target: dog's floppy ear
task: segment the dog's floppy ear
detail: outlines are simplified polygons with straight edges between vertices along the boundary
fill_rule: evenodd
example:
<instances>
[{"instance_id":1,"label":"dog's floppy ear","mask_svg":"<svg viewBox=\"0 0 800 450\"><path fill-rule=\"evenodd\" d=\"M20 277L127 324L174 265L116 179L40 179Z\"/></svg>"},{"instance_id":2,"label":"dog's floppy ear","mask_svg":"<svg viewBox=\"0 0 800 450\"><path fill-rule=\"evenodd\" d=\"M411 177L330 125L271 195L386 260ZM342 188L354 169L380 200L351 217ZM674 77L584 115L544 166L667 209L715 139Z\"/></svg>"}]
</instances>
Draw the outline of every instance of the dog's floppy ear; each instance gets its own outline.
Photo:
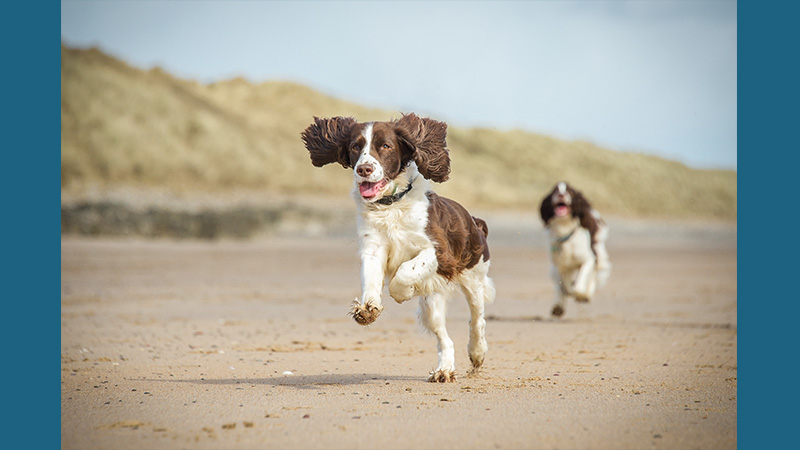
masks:
<instances>
[{"instance_id":1,"label":"dog's floppy ear","mask_svg":"<svg viewBox=\"0 0 800 450\"><path fill-rule=\"evenodd\" d=\"M340 163L345 169L350 166L347 150L348 141L351 135L353 128L357 123L353 117L344 117L322 118L314 117L314 123L310 125L300 134L309 153L313 166L320 167L330 163Z\"/></svg>"},{"instance_id":2,"label":"dog's floppy ear","mask_svg":"<svg viewBox=\"0 0 800 450\"><path fill-rule=\"evenodd\" d=\"M579 218L580 226L588 230L593 240L599 225L596 218L592 213L593 207L582 193L578 191L574 191L572 194L572 206L573 216Z\"/></svg>"},{"instance_id":3,"label":"dog's floppy ear","mask_svg":"<svg viewBox=\"0 0 800 450\"><path fill-rule=\"evenodd\" d=\"M552 203L552 198L554 191L552 191L546 195L541 202L540 207L540 214L543 221L545 225L554 217L555 213Z\"/></svg>"},{"instance_id":4,"label":"dog's floppy ear","mask_svg":"<svg viewBox=\"0 0 800 450\"><path fill-rule=\"evenodd\" d=\"M397 133L402 143L408 147L420 173L427 179L437 182L443 182L449 178L450 164L449 151L446 147L446 133L447 127L446 123L427 118L421 118L413 113L403 115L395 124Z\"/></svg>"},{"instance_id":5,"label":"dog's floppy ear","mask_svg":"<svg viewBox=\"0 0 800 450\"><path fill-rule=\"evenodd\" d=\"M589 213L591 206L588 201L581 192L571 188L569 188L569 193L572 199L571 209L573 217L577 217L583 220Z\"/></svg>"}]
</instances>

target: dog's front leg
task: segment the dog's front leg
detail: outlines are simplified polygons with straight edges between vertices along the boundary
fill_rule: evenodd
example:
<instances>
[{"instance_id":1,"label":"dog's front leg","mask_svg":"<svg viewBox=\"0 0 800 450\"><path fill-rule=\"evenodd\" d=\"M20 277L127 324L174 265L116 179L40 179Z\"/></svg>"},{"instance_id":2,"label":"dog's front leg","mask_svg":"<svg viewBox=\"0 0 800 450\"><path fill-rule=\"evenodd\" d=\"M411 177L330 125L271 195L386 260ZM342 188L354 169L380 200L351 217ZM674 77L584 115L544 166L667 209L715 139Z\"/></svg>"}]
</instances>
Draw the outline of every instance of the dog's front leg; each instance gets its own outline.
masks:
<instances>
[{"instance_id":1,"label":"dog's front leg","mask_svg":"<svg viewBox=\"0 0 800 450\"><path fill-rule=\"evenodd\" d=\"M395 275L389 285L389 292L392 297L398 304L408 300L414 296L420 294L419 289L426 280L435 274L438 267L435 248L431 247L423 250L415 257L401 264Z\"/></svg>"},{"instance_id":2,"label":"dog's front leg","mask_svg":"<svg viewBox=\"0 0 800 450\"><path fill-rule=\"evenodd\" d=\"M572 293L578 302L588 302L594 294L594 289L595 263L594 259L590 259L582 264L578 272L573 285Z\"/></svg>"},{"instance_id":3,"label":"dog's front leg","mask_svg":"<svg viewBox=\"0 0 800 450\"><path fill-rule=\"evenodd\" d=\"M362 325L368 325L376 320L383 309L381 299L381 295L385 273L385 267L387 259L387 252L385 246L377 244L368 244L363 247L361 251L361 273L362 295L361 300L356 299L351 306L350 314L356 322Z\"/></svg>"},{"instance_id":4,"label":"dog's front leg","mask_svg":"<svg viewBox=\"0 0 800 450\"><path fill-rule=\"evenodd\" d=\"M566 300L569 295L569 287L565 284L566 282L564 278L556 266L552 264L550 274L554 284L555 292L555 302L551 311L552 316L559 317L563 315L565 311L565 306Z\"/></svg>"}]
</instances>

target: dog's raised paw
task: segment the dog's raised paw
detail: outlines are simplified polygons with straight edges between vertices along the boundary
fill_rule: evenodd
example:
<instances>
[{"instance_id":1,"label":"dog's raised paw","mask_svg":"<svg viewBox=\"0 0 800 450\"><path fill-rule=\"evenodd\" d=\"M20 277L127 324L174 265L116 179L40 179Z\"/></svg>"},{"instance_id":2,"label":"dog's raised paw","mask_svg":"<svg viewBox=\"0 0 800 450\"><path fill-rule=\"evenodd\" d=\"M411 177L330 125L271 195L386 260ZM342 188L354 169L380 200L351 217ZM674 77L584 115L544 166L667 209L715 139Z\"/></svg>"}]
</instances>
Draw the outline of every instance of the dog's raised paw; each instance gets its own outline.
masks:
<instances>
[{"instance_id":1,"label":"dog's raised paw","mask_svg":"<svg viewBox=\"0 0 800 450\"><path fill-rule=\"evenodd\" d=\"M351 309L349 313L358 324L363 325L368 325L374 322L383 310L383 305L375 305L368 302L362 305L357 299L351 304Z\"/></svg>"},{"instance_id":2,"label":"dog's raised paw","mask_svg":"<svg viewBox=\"0 0 800 450\"><path fill-rule=\"evenodd\" d=\"M415 287L411 285L400 282L401 277L395 276L390 283L389 290L390 295L399 305L406 301L410 299L414 296L415 291Z\"/></svg>"},{"instance_id":3,"label":"dog's raised paw","mask_svg":"<svg viewBox=\"0 0 800 450\"><path fill-rule=\"evenodd\" d=\"M455 382L456 380L455 372L450 370L438 370L431 373L430 377L428 378L428 382L441 383L451 382Z\"/></svg>"}]
</instances>

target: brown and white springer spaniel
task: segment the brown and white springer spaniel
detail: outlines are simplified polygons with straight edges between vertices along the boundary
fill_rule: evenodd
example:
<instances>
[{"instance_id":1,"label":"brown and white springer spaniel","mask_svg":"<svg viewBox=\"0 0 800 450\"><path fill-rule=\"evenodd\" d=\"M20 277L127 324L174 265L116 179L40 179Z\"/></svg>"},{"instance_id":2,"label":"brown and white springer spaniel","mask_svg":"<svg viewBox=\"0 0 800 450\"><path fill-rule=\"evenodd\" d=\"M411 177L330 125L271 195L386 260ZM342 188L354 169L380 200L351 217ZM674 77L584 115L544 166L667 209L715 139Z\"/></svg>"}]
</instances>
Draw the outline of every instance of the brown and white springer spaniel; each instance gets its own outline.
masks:
<instances>
[{"instance_id":1,"label":"brown and white springer spaniel","mask_svg":"<svg viewBox=\"0 0 800 450\"><path fill-rule=\"evenodd\" d=\"M446 124L411 113L388 122L360 122L348 117L317 118L301 135L315 167L336 163L353 170L355 184L353 192L358 211L357 226L361 264L362 295L353 302L350 313L358 324L367 325L375 321L383 309L381 295L385 280L389 280L389 294L398 304L419 296L419 317L422 324L437 337L438 365L427 380L432 382L455 381L454 347L445 327L448 295L459 286L467 298L471 314L468 352L474 372L483 364L486 351L484 305L493 302L495 295L494 284L488 275L490 254L487 243L488 227L484 221L470 215L464 207L431 191L430 181L442 182L448 179L450 170L449 151L446 147Z\"/></svg>"},{"instance_id":2,"label":"brown and white springer spaniel","mask_svg":"<svg viewBox=\"0 0 800 450\"><path fill-rule=\"evenodd\" d=\"M593 208L583 194L564 182L559 182L554 188L541 202L540 211L541 217L549 234L551 246L551 276L555 285L556 299L551 314L556 317L563 316L565 309L565 301L572 297L579 302L589 302L596 290L606 282L611 273L611 266L605 244L608 234L608 228L598 211Z\"/></svg>"}]
</instances>

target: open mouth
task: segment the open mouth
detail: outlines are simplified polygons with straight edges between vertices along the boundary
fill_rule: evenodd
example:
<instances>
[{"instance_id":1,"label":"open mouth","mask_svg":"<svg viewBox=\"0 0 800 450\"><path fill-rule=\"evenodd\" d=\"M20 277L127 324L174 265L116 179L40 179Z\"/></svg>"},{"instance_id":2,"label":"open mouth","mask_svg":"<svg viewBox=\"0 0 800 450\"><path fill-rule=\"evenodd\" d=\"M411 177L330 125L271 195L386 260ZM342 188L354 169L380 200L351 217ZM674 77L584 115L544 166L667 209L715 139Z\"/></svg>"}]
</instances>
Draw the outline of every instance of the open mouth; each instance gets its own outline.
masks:
<instances>
[{"instance_id":1,"label":"open mouth","mask_svg":"<svg viewBox=\"0 0 800 450\"><path fill-rule=\"evenodd\" d=\"M367 181L359 183L358 187L361 197L366 200L371 200L377 197L385 187L388 183L388 180L384 179L377 182L369 182Z\"/></svg>"},{"instance_id":2,"label":"open mouth","mask_svg":"<svg viewBox=\"0 0 800 450\"><path fill-rule=\"evenodd\" d=\"M567 216L570 212L570 207L566 204L562 202L563 203L557 203L554 208L556 216L561 217Z\"/></svg>"}]
</instances>

